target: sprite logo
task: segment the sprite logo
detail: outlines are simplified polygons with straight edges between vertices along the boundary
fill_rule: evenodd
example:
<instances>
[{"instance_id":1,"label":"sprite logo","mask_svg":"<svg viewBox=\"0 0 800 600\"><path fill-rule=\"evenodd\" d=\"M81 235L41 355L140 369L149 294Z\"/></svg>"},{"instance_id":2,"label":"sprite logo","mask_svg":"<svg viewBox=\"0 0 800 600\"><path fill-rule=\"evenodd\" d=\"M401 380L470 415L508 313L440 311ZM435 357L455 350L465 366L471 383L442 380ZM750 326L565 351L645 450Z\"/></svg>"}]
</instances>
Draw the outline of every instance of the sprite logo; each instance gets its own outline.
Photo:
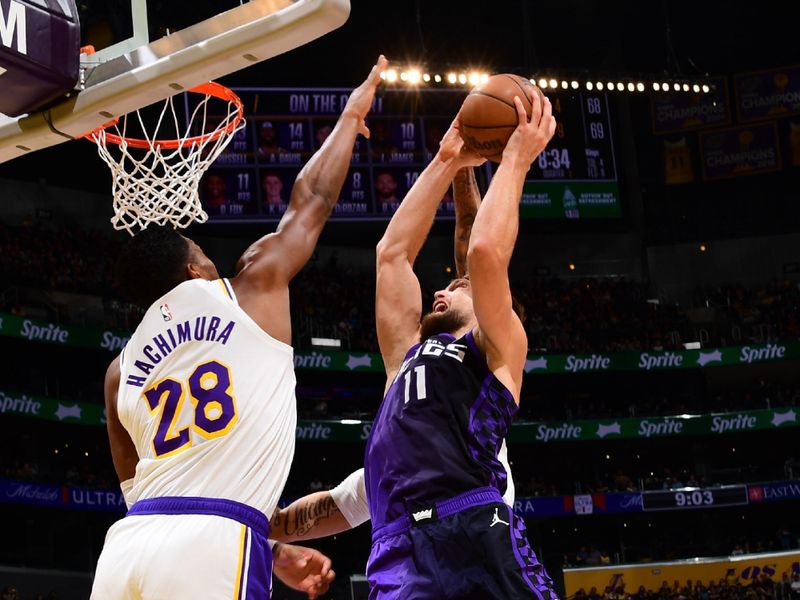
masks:
<instances>
[{"instance_id":1,"label":"sprite logo","mask_svg":"<svg viewBox=\"0 0 800 600\"><path fill-rule=\"evenodd\" d=\"M748 346L742 347L740 353L740 362L749 364L755 361L778 359L784 358L786 353L786 347L781 345L772 344L768 344L762 348L752 348Z\"/></svg>"},{"instance_id":2,"label":"sprite logo","mask_svg":"<svg viewBox=\"0 0 800 600\"><path fill-rule=\"evenodd\" d=\"M597 355L593 354L589 357L584 358L572 355L568 355L565 366L565 371L573 373L583 371L609 370L611 362L609 357L602 355Z\"/></svg>"},{"instance_id":3,"label":"sprite logo","mask_svg":"<svg viewBox=\"0 0 800 600\"><path fill-rule=\"evenodd\" d=\"M655 368L677 368L682 366L684 356L674 352L667 352L662 354L656 354L642 353L637 366L641 369L648 370Z\"/></svg>"},{"instance_id":4,"label":"sprite logo","mask_svg":"<svg viewBox=\"0 0 800 600\"><path fill-rule=\"evenodd\" d=\"M648 438L652 436L677 435L683 432L684 423L680 420L666 418L666 419L654 421L652 420L642 420L638 430L638 436Z\"/></svg>"}]
</instances>

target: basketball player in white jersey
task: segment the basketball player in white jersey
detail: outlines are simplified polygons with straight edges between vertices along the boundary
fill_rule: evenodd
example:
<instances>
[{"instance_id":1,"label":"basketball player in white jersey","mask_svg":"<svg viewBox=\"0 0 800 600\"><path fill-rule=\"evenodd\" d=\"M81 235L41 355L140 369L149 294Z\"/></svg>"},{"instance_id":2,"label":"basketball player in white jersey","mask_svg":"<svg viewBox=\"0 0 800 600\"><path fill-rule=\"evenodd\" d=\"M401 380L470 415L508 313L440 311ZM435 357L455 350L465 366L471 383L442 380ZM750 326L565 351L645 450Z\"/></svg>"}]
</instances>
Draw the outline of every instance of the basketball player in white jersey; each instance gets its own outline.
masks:
<instances>
[{"instance_id":1,"label":"basketball player in white jersey","mask_svg":"<svg viewBox=\"0 0 800 600\"><path fill-rule=\"evenodd\" d=\"M364 122L387 61L382 55L366 80L350 96L333 132L298 175L287 210L276 231L251 245L239 259L235 278L220 279L215 266L195 243L172 230L152 226L134 238L118 273L133 300L147 310L139 326L118 358L108 368L105 384L107 422L113 461L130 509L126 517L111 526L97 566L92 600L124 600L269 599L272 565L267 516L273 513L286 480L294 452L296 413L288 283L308 261L323 227L339 197L357 134L370 135ZM290 584L313 597L326 590L332 576L325 559L313 551L284 549L288 554L284 561L276 550L276 574L283 568Z\"/></svg>"}]
</instances>

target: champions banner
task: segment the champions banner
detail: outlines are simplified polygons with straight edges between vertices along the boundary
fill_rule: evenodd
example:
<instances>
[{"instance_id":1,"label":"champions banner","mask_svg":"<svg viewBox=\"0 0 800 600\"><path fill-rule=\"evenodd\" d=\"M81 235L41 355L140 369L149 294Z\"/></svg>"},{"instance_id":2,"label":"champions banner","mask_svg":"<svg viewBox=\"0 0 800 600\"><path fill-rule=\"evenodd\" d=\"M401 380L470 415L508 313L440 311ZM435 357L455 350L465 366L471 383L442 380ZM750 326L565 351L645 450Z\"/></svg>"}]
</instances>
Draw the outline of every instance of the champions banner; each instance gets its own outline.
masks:
<instances>
[{"instance_id":1,"label":"champions banner","mask_svg":"<svg viewBox=\"0 0 800 600\"><path fill-rule=\"evenodd\" d=\"M800 113L800 65L772 70L734 75L734 81L737 110L739 121L743 122L787 116Z\"/></svg>"},{"instance_id":2,"label":"champions banner","mask_svg":"<svg viewBox=\"0 0 800 600\"><path fill-rule=\"evenodd\" d=\"M524 368L526 374L578 373L584 372L690 369L800 358L800 342L756 344L738 347L711 348L700 350L689 350L548 355L530 354ZM0 335L71 347L98 349L118 353L130 339L128 333L63 326L49 322L0 313ZM332 351L295 351L294 368L327 371L354 371L383 372L383 364L379 353Z\"/></svg>"},{"instance_id":3,"label":"champions banner","mask_svg":"<svg viewBox=\"0 0 800 600\"><path fill-rule=\"evenodd\" d=\"M699 139L701 152L702 173L705 180L714 180L772 172L782 169L777 127L773 122L700 133Z\"/></svg>"},{"instance_id":4,"label":"champions banner","mask_svg":"<svg viewBox=\"0 0 800 600\"><path fill-rule=\"evenodd\" d=\"M660 134L676 132L727 125L731 120L727 81L727 77L713 77L706 82L714 88L708 94L688 94L681 92L655 93L651 94L651 102L653 125L653 133Z\"/></svg>"},{"instance_id":5,"label":"champions banner","mask_svg":"<svg viewBox=\"0 0 800 600\"><path fill-rule=\"evenodd\" d=\"M756 554L715 558L699 558L680 561L564 569L564 578L567 597L572 597L578 590L582 589L587 592L593 587L603 591L607 586L616 589L623 586L627 592L632 592L641 586L650 591L657 591L664 581L670 582L677 581L684 582L689 580L702 582L706 586L723 580L732 585L738 583L747 586L764 574L778 582L784 572L800 573L800 551L787 552Z\"/></svg>"}]
</instances>

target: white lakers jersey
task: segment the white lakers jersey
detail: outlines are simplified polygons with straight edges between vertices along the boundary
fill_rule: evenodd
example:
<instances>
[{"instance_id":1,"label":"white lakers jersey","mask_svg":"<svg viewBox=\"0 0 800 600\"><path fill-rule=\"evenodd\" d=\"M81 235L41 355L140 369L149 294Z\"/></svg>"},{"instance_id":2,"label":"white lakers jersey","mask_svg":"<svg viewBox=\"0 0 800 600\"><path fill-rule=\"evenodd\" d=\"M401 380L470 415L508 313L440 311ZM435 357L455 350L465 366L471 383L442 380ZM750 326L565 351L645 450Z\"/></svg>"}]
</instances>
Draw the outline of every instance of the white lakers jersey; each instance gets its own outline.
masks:
<instances>
[{"instance_id":1,"label":"white lakers jersey","mask_svg":"<svg viewBox=\"0 0 800 600\"><path fill-rule=\"evenodd\" d=\"M150 307L121 355L121 374L117 404L120 421L130 435L140 455L129 500L168 496L223 498L245 503L271 516L288 476L294 451L296 421L295 384L292 347L269 336L239 307L230 283L224 279L213 281L194 279L178 285Z\"/></svg>"}]
</instances>

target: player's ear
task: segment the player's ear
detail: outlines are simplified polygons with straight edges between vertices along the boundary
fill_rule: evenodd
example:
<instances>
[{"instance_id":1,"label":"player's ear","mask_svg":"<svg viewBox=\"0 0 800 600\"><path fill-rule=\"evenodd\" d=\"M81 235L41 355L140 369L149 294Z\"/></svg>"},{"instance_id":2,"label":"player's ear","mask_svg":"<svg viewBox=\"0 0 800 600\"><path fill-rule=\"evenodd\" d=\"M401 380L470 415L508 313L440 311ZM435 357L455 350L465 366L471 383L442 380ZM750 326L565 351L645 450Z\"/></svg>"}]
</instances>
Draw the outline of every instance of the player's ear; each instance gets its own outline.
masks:
<instances>
[{"instance_id":1,"label":"player's ear","mask_svg":"<svg viewBox=\"0 0 800 600\"><path fill-rule=\"evenodd\" d=\"M187 263L185 269L186 279L199 279L204 277L199 265L194 263Z\"/></svg>"}]
</instances>

